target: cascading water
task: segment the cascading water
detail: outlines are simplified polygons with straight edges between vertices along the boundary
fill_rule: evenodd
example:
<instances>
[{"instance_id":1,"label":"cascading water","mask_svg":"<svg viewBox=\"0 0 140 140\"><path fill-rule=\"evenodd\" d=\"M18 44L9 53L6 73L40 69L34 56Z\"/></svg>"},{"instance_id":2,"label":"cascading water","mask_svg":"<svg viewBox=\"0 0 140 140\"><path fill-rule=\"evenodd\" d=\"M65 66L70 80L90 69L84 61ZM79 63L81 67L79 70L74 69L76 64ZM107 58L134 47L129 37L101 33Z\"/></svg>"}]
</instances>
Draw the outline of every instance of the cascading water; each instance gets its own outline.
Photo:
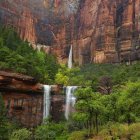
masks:
<instances>
[{"instance_id":1,"label":"cascading water","mask_svg":"<svg viewBox=\"0 0 140 140\"><path fill-rule=\"evenodd\" d=\"M43 119L48 118L50 114L50 98L51 86L49 85L44 85L44 106L43 115Z\"/></svg>"},{"instance_id":2,"label":"cascading water","mask_svg":"<svg viewBox=\"0 0 140 140\"><path fill-rule=\"evenodd\" d=\"M69 54L68 63L68 68L71 69L72 67L72 44L71 46Z\"/></svg>"},{"instance_id":3,"label":"cascading water","mask_svg":"<svg viewBox=\"0 0 140 140\"><path fill-rule=\"evenodd\" d=\"M65 113L65 117L68 121L70 113L72 107L74 107L76 100L76 96L75 98L74 93L77 88L77 86L70 86L66 87L66 102Z\"/></svg>"}]
</instances>

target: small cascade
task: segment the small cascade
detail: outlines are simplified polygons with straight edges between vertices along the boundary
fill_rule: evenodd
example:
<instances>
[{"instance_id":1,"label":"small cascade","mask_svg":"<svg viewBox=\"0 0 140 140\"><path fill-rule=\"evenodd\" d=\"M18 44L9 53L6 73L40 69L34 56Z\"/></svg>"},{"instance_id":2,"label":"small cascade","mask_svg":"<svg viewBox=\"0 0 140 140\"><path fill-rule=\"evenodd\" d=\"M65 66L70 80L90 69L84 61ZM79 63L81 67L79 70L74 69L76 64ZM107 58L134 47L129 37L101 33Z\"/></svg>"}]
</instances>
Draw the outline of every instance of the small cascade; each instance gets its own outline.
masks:
<instances>
[{"instance_id":1,"label":"small cascade","mask_svg":"<svg viewBox=\"0 0 140 140\"><path fill-rule=\"evenodd\" d=\"M71 108L74 107L76 100L76 96L75 98L74 93L77 88L77 86L70 86L66 87L66 102L65 113L65 117L68 121L70 113L71 112Z\"/></svg>"},{"instance_id":2,"label":"small cascade","mask_svg":"<svg viewBox=\"0 0 140 140\"><path fill-rule=\"evenodd\" d=\"M51 86L49 85L44 85L44 106L43 115L43 119L48 118L50 114L50 102L51 104L50 97L51 99L50 95L51 91Z\"/></svg>"},{"instance_id":3,"label":"small cascade","mask_svg":"<svg viewBox=\"0 0 140 140\"><path fill-rule=\"evenodd\" d=\"M72 51L72 44L71 46L69 54L68 63L68 68L71 69L72 67L72 54L73 56Z\"/></svg>"}]
</instances>

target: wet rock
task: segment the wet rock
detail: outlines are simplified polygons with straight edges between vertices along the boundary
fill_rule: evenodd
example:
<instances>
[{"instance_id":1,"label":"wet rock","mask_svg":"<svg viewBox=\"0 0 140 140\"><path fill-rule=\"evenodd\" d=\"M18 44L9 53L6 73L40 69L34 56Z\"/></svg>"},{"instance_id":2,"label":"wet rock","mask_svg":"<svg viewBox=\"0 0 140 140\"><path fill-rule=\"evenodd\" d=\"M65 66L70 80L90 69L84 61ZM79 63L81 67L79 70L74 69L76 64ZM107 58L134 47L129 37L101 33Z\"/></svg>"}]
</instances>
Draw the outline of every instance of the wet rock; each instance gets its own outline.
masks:
<instances>
[{"instance_id":1,"label":"wet rock","mask_svg":"<svg viewBox=\"0 0 140 140\"><path fill-rule=\"evenodd\" d=\"M16 73L1 71L0 72L0 91L2 94L5 104L7 111L7 115L10 119L18 122L24 126L29 127L34 127L38 125L42 122L43 114L43 88L41 84L37 83L37 81L32 77Z\"/></svg>"}]
</instances>

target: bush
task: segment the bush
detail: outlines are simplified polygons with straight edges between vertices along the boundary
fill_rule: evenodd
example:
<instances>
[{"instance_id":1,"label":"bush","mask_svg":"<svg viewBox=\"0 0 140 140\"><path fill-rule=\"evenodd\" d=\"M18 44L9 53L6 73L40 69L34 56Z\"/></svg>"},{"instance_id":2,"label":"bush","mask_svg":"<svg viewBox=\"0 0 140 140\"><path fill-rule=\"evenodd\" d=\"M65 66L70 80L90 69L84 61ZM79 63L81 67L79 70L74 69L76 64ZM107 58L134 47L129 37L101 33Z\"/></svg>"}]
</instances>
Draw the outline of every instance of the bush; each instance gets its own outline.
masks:
<instances>
[{"instance_id":1,"label":"bush","mask_svg":"<svg viewBox=\"0 0 140 140\"><path fill-rule=\"evenodd\" d=\"M140 140L140 132L135 133L134 135L132 135L131 139L134 140Z\"/></svg>"},{"instance_id":2,"label":"bush","mask_svg":"<svg viewBox=\"0 0 140 140\"><path fill-rule=\"evenodd\" d=\"M86 136L87 136L85 131L76 131L72 133L71 133L68 139L69 140L86 140Z\"/></svg>"},{"instance_id":3,"label":"bush","mask_svg":"<svg viewBox=\"0 0 140 140\"><path fill-rule=\"evenodd\" d=\"M140 123L135 123L129 126L129 133L131 134L135 133L140 132Z\"/></svg>"},{"instance_id":4,"label":"bush","mask_svg":"<svg viewBox=\"0 0 140 140\"><path fill-rule=\"evenodd\" d=\"M64 139L67 134L65 128L65 124L61 123L56 124L56 123L51 122L47 122L47 123L37 127L35 131L35 139L38 140L57 140L61 138L62 138Z\"/></svg>"},{"instance_id":5,"label":"bush","mask_svg":"<svg viewBox=\"0 0 140 140\"><path fill-rule=\"evenodd\" d=\"M109 138L116 139L127 139L136 140L140 140L140 134L139 136L140 128L140 123L135 123L130 125L126 124L120 124L119 123L115 124L105 125L103 129L100 131L99 136L105 139L106 140L111 139Z\"/></svg>"},{"instance_id":6,"label":"bush","mask_svg":"<svg viewBox=\"0 0 140 140\"><path fill-rule=\"evenodd\" d=\"M10 137L10 140L31 140L31 132L25 128L22 128L24 129L15 130Z\"/></svg>"}]
</instances>

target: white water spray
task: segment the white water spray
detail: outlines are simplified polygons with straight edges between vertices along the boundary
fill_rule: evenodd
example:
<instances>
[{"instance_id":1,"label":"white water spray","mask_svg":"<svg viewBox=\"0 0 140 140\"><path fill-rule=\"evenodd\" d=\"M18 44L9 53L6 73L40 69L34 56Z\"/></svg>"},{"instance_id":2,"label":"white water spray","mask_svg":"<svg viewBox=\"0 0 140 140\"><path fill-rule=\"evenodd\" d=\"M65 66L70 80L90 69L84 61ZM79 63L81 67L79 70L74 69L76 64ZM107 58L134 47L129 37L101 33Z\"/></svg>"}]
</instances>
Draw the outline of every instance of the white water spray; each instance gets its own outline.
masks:
<instances>
[{"instance_id":1,"label":"white water spray","mask_svg":"<svg viewBox=\"0 0 140 140\"><path fill-rule=\"evenodd\" d=\"M43 119L48 118L50 114L50 98L51 86L47 85L44 85L44 106L43 115Z\"/></svg>"},{"instance_id":2,"label":"white water spray","mask_svg":"<svg viewBox=\"0 0 140 140\"><path fill-rule=\"evenodd\" d=\"M72 51L72 44L71 46L69 54L68 63L68 68L71 69L72 67L72 54L73 56Z\"/></svg>"},{"instance_id":3,"label":"white water spray","mask_svg":"<svg viewBox=\"0 0 140 140\"><path fill-rule=\"evenodd\" d=\"M65 117L68 121L70 113L71 112L71 108L74 107L76 100L76 96L75 98L74 93L77 88L77 86L70 86L66 87L66 102L65 113Z\"/></svg>"}]
</instances>

